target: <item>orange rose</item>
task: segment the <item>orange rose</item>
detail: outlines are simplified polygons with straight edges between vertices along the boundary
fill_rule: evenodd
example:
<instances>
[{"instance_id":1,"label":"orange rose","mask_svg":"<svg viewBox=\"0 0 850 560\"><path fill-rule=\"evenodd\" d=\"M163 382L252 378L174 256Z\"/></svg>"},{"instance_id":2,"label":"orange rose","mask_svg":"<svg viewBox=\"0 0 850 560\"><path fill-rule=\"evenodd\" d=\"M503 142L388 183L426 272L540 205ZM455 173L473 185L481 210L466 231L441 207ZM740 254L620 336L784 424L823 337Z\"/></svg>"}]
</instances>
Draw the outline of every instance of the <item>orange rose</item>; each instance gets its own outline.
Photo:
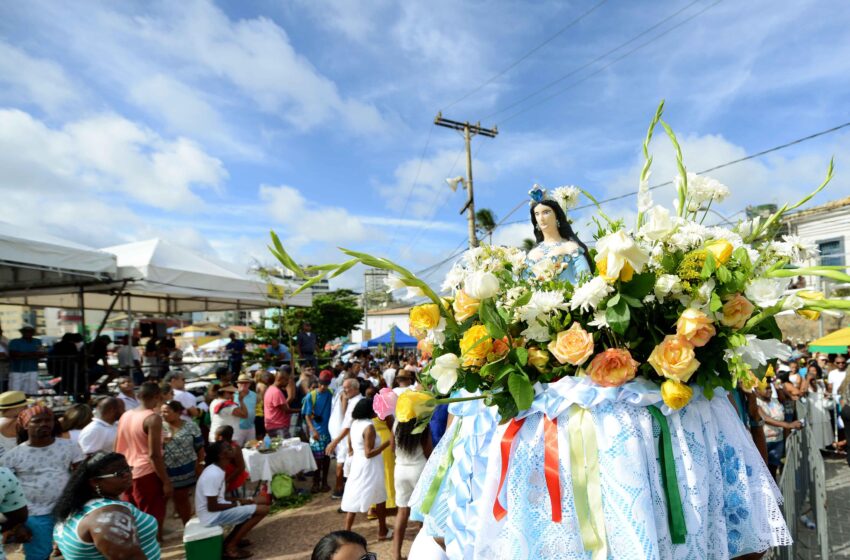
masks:
<instances>
[{"instance_id":1,"label":"orange rose","mask_svg":"<svg viewBox=\"0 0 850 560\"><path fill-rule=\"evenodd\" d=\"M667 335L663 341L655 347L647 361L659 375L685 383L689 380L693 373L698 369L700 362L695 358L694 347L685 337L678 335Z\"/></svg>"},{"instance_id":2,"label":"orange rose","mask_svg":"<svg viewBox=\"0 0 850 560\"><path fill-rule=\"evenodd\" d=\"M417 349L419 350L423 357L430 357L433 353L434 345L432 341L425 339L421 339L417 344Z\"/></svg>"},{"instance_id":3,"label":"orange rose","mask_svg":"<svg viewBox=\"0 0 850 560\"><path fill-rule=\"evenodd\" d=\"M575 366L580 366L593 354L594 344L592 335L583 329L579 323L574 322L571 327L567 330L559 332L554 340L549 343L548 348L551 354L562 364L568 363Z\"/></svg>"},{"instance_id":4,"label":"orange rose","mask_svg":"<svg viewBox=\"0 0 850 560\"><path fill-rule=\"evenodd\" d=\"M638 362L634 360L628 350L619 348L610 348L595 356L588 367L587 372L590 377L596 384L606 387L615 387L620 386L634 378L637 372Z\"/></svg>"},{"instance_id":5,"label":"orange rose","mask_svg":"<svg viewBox=\"0 0 850 560\"><path fill-rule=\"evenodd\" d=\"M479 300L473 298L466 294L463 290L459 290L456 295L452 307L455 313L455 319L460 322L461 322L473 316L477 313L480 304Z\"/></svg>"},{"instance_id":6,"label":"orange rose","mask_svg":"<svg viewBox=\"0 0 850 560\"><path fill-rule=\"evenodd\" d=\"M752 303L740 294L736 294L726 301L722 309L722 313L721 324L737 330L743 327L752 315L754 308Z\"/></svg>"},{"instance_id":7,"label":"orange rose","mask_svg":"<svg viewBox=\"0 0 850 560\"><path fill-rule=\"evenodd\" d=\"M505 356L510 350L507 338L508 337L504 337L500 339L494 339L493 342L491 352L488 354L487 359L490 362L498 360Z\"/></svg>"},{"instance_id":8,"label":"orange rose","mask_svg":"<svg viewBox=\"0 0 850 560\"><path fill-rule=\"evenodd\" d=\"M717 333L712 321L703 311L692 308L687 308L679 318L676 325L677 329L677 334L684 337L696 347L702 347Z\"/></svg>"}]
</instances>

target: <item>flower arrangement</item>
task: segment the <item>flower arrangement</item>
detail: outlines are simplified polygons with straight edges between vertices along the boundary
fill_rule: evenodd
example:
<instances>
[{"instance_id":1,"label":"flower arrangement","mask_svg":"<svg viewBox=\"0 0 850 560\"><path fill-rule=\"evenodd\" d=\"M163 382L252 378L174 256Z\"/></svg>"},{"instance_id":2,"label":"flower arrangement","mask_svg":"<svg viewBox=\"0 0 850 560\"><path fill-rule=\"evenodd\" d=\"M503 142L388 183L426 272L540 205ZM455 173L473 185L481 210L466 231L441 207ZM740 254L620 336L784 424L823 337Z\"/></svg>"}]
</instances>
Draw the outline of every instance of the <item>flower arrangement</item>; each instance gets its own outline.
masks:
<instances>
[{"instance_id":1,"label":"flower arrangement","mask_svg":"<svg viewBox=\"0 0 850 560\"><path fill-rule=\"evenodd\" d=\"M786 353L774 315L790 308L811 319L826 309L850 310L849 301L825 299L821 293L801 291L789 296L785 291L792 276L817 275L850 283L844 267L824 266L789 268L790 262L809 256L815 249L793 237L774 239L781 215L802 205L827 186L832 176L832 161L823 184L794 205L787 204L766 219L745 220L730 229L702 225L711 205L729 195L729 189L716 180L687 172L675 133L662 119L663 101L649 126L643 146L645 160L639 183L637 222L632 229L598 211L595 248L589 250L596 272L579 278L575 285L560 278L562 259L543 259L530 268L523 250L488 245L470 249L448 272L440 295L406 269L385 259L344 249L351 259L341 264L323 265L306 271L296 266L273 233L272 253L299 276L307 279L306 272L319 274L306 281L301 290L327 275L336 276L358 263L391 271L390 288L411 290L431 300L410 310L411 332L424 342L434 358L418 378L424 390L402 393L396 405L398 420L427 419L437 403L476 398L497 407L504 422L532 405L536 386L568 376L586 376L602 387L618 387L639 376L658 383L664 404L675 410L688 404L697 386L709 397L716 388L753 390L764 376L769 360ZM648 182L652 160L648 147L659 122L675 148L678 168L675 209L653 204ZM579 193L592 197L577 187L561 187L548 196L566 207L574 206ZM536 201L546 194L537 184L529 194ZM459 388L473 394L459 399L450 397Z\"/></svg>"}]
</instances>

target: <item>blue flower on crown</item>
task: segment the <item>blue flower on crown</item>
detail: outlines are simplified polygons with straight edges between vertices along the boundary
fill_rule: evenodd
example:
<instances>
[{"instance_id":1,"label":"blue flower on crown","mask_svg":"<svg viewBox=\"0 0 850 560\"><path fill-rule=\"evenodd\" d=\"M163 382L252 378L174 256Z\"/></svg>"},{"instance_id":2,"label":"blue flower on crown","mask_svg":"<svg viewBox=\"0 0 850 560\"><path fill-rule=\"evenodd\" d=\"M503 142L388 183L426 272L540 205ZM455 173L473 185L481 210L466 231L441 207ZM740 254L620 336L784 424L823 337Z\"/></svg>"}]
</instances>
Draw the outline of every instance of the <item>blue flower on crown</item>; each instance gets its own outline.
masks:
<instances>
[{"instance_id":1,"label":"blue flower on crown","mask_svg":"<svg viewBox=\"0 0 850 560\"><path fill-rule=\"evenodd\" d=\"M543 201L546 197L546 189L542 188L538 184L534 184L532 189L528 191L528 193L533 203L539 203Z\"/></svg>"}]
</instances>

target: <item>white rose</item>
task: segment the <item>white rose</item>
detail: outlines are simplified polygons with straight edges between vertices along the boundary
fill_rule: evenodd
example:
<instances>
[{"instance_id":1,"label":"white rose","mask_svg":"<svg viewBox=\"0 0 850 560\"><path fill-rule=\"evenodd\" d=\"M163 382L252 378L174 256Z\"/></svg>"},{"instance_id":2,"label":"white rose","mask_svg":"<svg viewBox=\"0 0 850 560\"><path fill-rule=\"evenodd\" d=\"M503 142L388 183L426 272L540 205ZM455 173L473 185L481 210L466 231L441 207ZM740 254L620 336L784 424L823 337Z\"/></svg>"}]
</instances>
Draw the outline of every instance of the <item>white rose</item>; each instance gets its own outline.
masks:
<instances>
[{"instance_id":1,"label":"white rose","mask_svg":"<svg viewBox=\"0 0 850 560\"><path fill-rule=\"evenodd\" d=\"M654 288L654 292L657 298L662 302L669 294L678 294L681 290L681 283L679 278L677 275L667 274L663 274L657 278Z\"/></svg>"},{"instance_id":2,"label":"white rose","mask_svg":"<svg viewBox=\"0 0 850 560\"><path fill-rule=\"evenodd\" d=\"M745 290L746 297L753 303L762 308L767 308L776 304L782 296L789 281L781 279L760 278L752 280Z\"/></svg>"},{"instance_id":3,"label":"white rose","mask_svg":"<svg viewBox=\"0 0 850 560\"><path fill-rule=\"evenodd\" d=\"M451 353L447 353L436 358L434 365L429 372L431 376L436 382L436 388L440 394L447 394L452 388L457 381L460 364L460 360L457 355Z\"/></svg>"},{"instance_id":4,"label":"white rose","mask_svg":"<svg viewBox=\"0 0 850 560\"><path fill-rule=\"evenodd\" d=\"M669 210L662 206L657 205L650 209L646 214L646 220L640 230L640 233L646 238L656 241L662 240L672 232L675 226L671 218Z\"/></svg>"},{"instance_id":5,"label":"white rose","mask_svg":"<svg viewBox=\"0 0 850 560\"><path fill-rule=\"evenodd\" d=\"M489 272L483 272L479 271L471 274L464 280L464 291L470 296L475 299L480 300L488 299L499 293L499 280L495 275Z\"/></svg>"}]
</instances>

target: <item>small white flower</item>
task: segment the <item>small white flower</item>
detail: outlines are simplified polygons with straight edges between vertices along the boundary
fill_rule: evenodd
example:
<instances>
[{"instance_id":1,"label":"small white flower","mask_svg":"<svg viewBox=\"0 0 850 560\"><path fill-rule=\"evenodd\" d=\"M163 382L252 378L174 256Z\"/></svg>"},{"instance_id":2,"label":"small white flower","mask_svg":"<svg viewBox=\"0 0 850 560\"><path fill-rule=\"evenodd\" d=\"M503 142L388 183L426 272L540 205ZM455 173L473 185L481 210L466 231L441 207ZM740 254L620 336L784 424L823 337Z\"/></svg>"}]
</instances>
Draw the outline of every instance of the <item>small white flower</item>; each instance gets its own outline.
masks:
<instances>
[{"instance_id":1,"label":"small white flower","mask_svg":"<svg viewBox=\"0 0 850 560\"><path fill-rule=\"evenodd\" d=\"M599 303L609 294L615 289L601 277L597 276L578 287L574 292L570 305L571 310L579 309L583 312L587 312L598 307Z\"/></svg>"},{"instance_id":2,"label":"small white flower","mask_svg":"<svg viewBox=\"0 0 850 560\"><path fill-rule=\"evenodd\" d=\"M795 262L811 260L817 256L820 252L818 247L815 243L805 240L798 236L788 235L783 235L784 244L787 246L790 253L790 258Z\"/></svg>"},{"instance_id":3,"label":"small white flower","mask_svg":"<svg viewBox=\"0 0 850 560\"><path fill-rule=\"evenodd\" d=\"M782 304L782 310L786 311L789 310L793 310L795 311L802 308L805 304L802 298L794 294L791 294L785 298Z\"/></svg>"},{"instance_id":4,"label":"small white flower","mask_svg":"<svg viewBox=\"0 0 850 560\"><path fill-rule=\"evenodd\" d=\"M524 250L516 248L511 248L506 255L506 259L512 266L513 271L517 273L524 268L527 256Z\"/></svg>"},{"instance_id":5,"label":"small white flower","mask_svg":"<svg viewBox=\"0 0 850 560\"><path fill-rule=\"evenodd\" d=\"M753 335L746 335L746 344L734 348L724 350L724 356L727 361L734 356L740 356L744 362L752 368L757 368L760 366L766 365L769 360L776 358L783 360L787 360L790 356L792 351L790 347L776 339L760 339Z\"/></svg>"},{"instance_id":6,"label":"small white flower","mask_svg":"<svg viewBox=\"0 0 850 560\"><path fill-rule=\"evenodd\" d=\"M407 286L407 290L404 299L413 299L426 296L424 292L421 288L414 286Z\"/></svg>"},{"instance_id":7,"label":"small white flower","mask_svg":"<svg viewBox=\"0 0 850 560\"><path fill-rule=\"evenodd\" d=\"M526 338L539 342L548 342L551 338L547 325L542 325L536 319L531 321L526 329L521 332L521 335Z\"/></svg>"},{"instance_id":8,"label":"small white flower","mask_svg":"<svg viewBox=\"0 0 850 560\"><path fill-rule=\"evenodd\" d=\"M460 264L456 263L448 272L441 286L441 290L446 291L456 291L462 283L465 276L465 272L463 268Z\"/></svg>"},{"instance_id":9,"label":"small white flower","mask_svg":"<svg viewBox=\"0 0 850 560\"><path fill-rule=\"evenodd\" d=\"M499 280L494 274L490 272L479 271L469 274L464 281L464 290L467 294L475 299L480 300L488 299L499 293Z\"/></svg>"},{"instance_id":10,"label":"small white flower","mask_svg":"<svg viewBox=\"0 0 850 560\"><path fill-rule=\"evenodd\" d=\"M543 258L531 266L531 271L536 279L542 282L548 281L554 278L556 274L560 271L557 263L552 258Z\"/></svg>"},{"instance_id":11,"label":"small white flower","mask_svg":"<svg viewBox=\"0 0 850 560\"><path fill-rule=\"evenodd\" d=\"M644 237L651 240L656 241L662 240L673 232L675 225L671 218L669 210L662 206L658 205L651 208L646 215L646 220L639 233Z\"/></svg>"},{"instance_id":12,"label":"small white flower","mask_svg":"<svg viewBox=\"0 0 850 560\"><path fill-rule=\"evenodd\" d=\"M722 202L729 194L729 188L712 178L688 172L687 177L688 186L687 187L688 198L690 202L696 206L694 210L698 209L701 204L711 201ZM677 190L681 182L681 176L677 174L676 181Z\"/></svg>"},{"instance_id":13,"label":"small white flower","mask_svg":"<svg viewBox=\"0 0 850 560\"><path fill-rule=\"evenodd\" d=\"M579 188L575 186L563 186L555 188L551 191L550 195L553 200L557 201L565 212L573 208L577 205L581 192Z\"/></svg>"},{"instance_id":14,"label":"small white flower","mask_svg":"<svg viewBox=\"0 0 850 560\"><path fill-rule=\"evenodd\" d=\"M641 300L645 303L650 303L655 302L656 298L654 294L648 294Z\"/></svg>"},{"instance_id":15,"label":"small white flower","mask_svg":"<svg viewBox=\"0 0 850 560\"><path fill-rule=\"evenodd\" d=\"M589 321L587 326L591 326L599 328L608 328L609 326L607 320L605 311L598 310L594 313L593 320Z\"/></svg>"},{"instance_id":16,"label":"small white flower","mask_svg":"<svg viewBox=\"0 0 850 560\"><path fill-rule=\"evenodd\" d=\"M426 338L436 346L442 346L445 341L445 334L446 322L444 317L441 317L437 325L432 329L427 332Z\"/></svg>"},{"instance_id":17,"label":"small white flower","mask_svg":"<svg viewBox=\"0 0 850 560\"><path fill-rule=\"evenodd\" d=\"M651 208L653 203L651 191L649 189L649 178L651 174L651 171L647 173L646 178L640 182L638 194L638 211L641 213L645 213Z\"/></svg>"},{"instance_id":18,"label":"small white flower","mask_svg":"<svg viewBox=\"0 0 850 560\"><path fill-rule=\"evenodd\" d=\"M783 295L789 281L785 279L758 278L751 281L745 290L745 294L748 299L759 307L766 308L770 307L776 304Z\"/></svg>"},{"instance_id":19,"label":"small white flower","mask_svg":"<svg viewBox=\"0 0 850 560\"><path fill-rule=\"evenodd\" d=\"M663 301L667 296L680 294L682 288L680 279L677 275L667 274L663 274L657 278L654 288L654 292L659 301Z\"/></svg>"},{"instance_id":20,"label":"small white flower","mask_svg":"<svg viewBox=\"0 0 850 560\"><path fill-rule=\"evenodd\" d=\"M705 227L695 222L689 221L684 221L670 237L668 243L674 248L686 252L694 248L702 246L709 235L708 228Z\"/></svg>"},{"instance_id":21,"label":"small white flower","mask_svg":"<svg viewBox=\"0 0 850 560\"><path fill-rule=\"evenodd\" d=\"M440 394L448 394L451 390L457 381L460 364L460 360L457 355L450 353L441 355L437 358L429 373L436 382L436 388Z\"/></svg>"}]
</instances>

